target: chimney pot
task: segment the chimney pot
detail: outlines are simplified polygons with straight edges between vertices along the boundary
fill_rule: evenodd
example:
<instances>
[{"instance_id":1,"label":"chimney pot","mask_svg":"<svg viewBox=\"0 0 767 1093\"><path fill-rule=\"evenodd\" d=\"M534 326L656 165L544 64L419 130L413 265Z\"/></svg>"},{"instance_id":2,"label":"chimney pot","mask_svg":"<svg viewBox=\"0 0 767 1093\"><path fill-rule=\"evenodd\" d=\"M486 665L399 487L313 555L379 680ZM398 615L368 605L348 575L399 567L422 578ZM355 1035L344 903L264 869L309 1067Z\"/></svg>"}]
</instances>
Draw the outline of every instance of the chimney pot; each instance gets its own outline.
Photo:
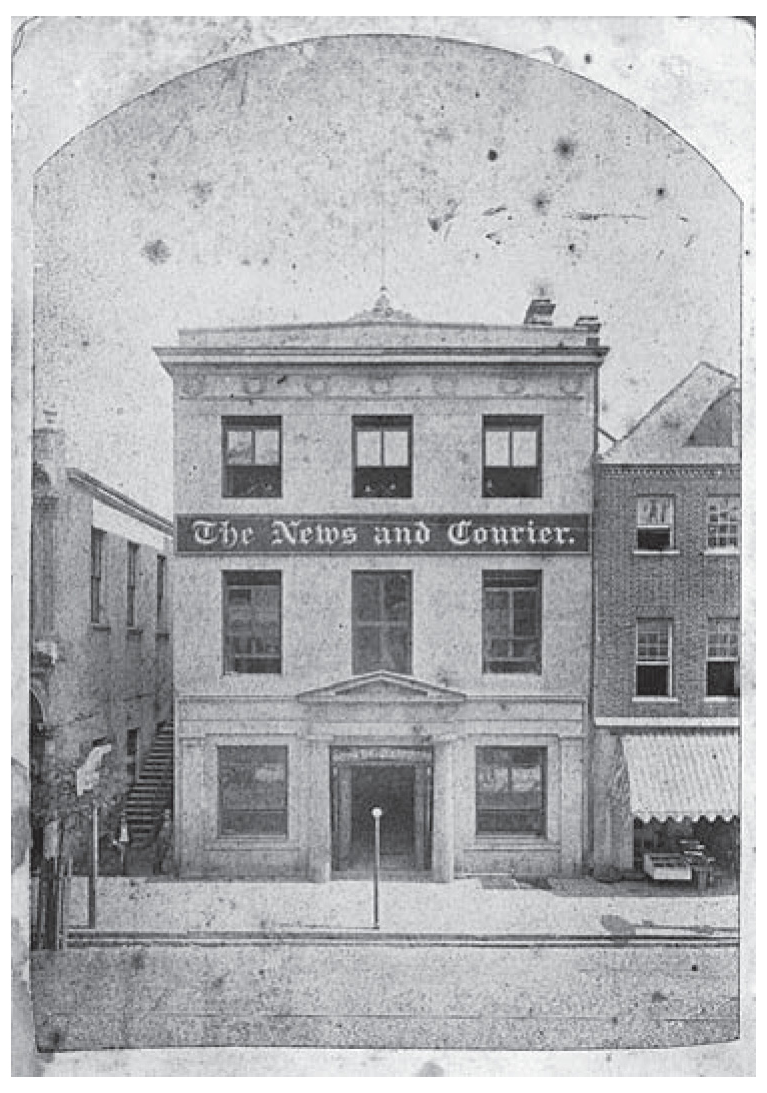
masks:
<instances>
[{"instance_id":1,"label":"chimney pot","mask_svg":"<svg viewBox=\"0 0 767 1093\"><path fill-rule=\"evenodd\" d=\"M556 305L552 302L550 298L542 297L537 297L530 302L524 320L524 325L547 326L551 326L553 313Z\"/></svg>"}]
</instances>

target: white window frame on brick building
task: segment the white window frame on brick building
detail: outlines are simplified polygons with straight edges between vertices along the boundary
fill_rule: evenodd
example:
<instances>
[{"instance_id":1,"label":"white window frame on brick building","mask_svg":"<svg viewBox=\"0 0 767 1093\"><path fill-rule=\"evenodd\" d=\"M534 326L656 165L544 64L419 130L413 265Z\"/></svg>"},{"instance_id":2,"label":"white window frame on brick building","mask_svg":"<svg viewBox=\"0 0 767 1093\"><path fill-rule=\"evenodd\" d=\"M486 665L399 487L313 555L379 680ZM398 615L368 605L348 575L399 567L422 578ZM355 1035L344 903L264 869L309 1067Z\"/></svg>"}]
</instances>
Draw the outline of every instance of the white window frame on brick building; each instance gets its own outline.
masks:
<instances>
[{"instance_id":1,"label":"white window frame on brick building","mask_svg":"<svg viewBox=\"0 0 767 1093\"><path fill-rule=\"evenodd\" d=\"M674 548L674 534L675 498L670 495L644 495L637 498L636 536L636 551L642 553L671 552Z\"/></svg>"},{"instance_id":2,"label":"white window frame on brick building","mask_svg":"<svg viewBox=\"0 0 767 1093\"><path fill-rule=\"evenodd\" d=\"M654 700L672 697L673 639L673 620L661 618L645 618L637 620L636 627L635 694L635 698L641 700ZM650 689L649 682L652 677L651 673L658 673L665 670L665 688Z\"/></svg>"},{"instance_id":3,"label":"white window frame on brick building","mask_svg":"<svg viewBox=\"0 0 767 1093\"><path fill-rule=\"evenodd\" d=\"M740 693L740 628L739 618L709 618L708 623L706 655L706 697L710 699L720 699L737 698Z\"/></svg>"},{"instance_id":4,"label":"white window frame on brick building","mask_svg":"<svg viewBox=\"0 0 767 1093\"><path fill-rule=\"evenodd\" d=\"M732 552L738 550L740 545L740 507L741 501L738 495L709 496L707 506L707 525L706 534L707 550L712 551Z\"/></svg>"}]
</instances>

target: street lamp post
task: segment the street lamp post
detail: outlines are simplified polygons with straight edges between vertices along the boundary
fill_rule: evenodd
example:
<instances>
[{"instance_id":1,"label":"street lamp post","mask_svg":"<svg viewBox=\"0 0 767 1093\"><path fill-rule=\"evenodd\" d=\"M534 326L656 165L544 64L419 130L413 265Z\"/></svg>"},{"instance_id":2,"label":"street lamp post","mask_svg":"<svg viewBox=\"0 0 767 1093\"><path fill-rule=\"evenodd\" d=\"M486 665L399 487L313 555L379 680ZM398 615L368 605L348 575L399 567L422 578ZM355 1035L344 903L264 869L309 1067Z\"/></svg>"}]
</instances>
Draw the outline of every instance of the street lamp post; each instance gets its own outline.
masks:
<instances>
[{"instance_id":1,"label":"street lamp post","mask_svg":"<svg viewBox=\"0 0 767 1093\"><path fill-rule=\"evenodd\" d=\"M373 887L373 929L380 929L379 912L379 892L380 870L380 822L382 814L382 809L378 807L374 807L371 811L374 823L374 854Z\"/></svg>"}]
</instances>

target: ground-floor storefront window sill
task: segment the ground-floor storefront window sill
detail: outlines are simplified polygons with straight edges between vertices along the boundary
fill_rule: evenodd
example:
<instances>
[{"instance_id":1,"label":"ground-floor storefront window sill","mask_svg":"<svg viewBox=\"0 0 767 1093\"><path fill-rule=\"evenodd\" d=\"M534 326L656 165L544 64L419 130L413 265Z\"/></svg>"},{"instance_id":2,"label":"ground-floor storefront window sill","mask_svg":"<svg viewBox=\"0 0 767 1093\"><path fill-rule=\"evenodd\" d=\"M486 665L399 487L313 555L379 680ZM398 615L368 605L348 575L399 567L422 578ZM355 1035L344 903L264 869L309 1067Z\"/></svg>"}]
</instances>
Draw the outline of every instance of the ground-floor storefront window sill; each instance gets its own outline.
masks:
<instances>
[{"instance_id":1,"label":"ground-floor storefront window sill","mask_svg":"<svg viewBox=\"0 0 767 1093\"><path fill-rule=\"evenodd\" d=\"M465 848L467 852L498 851L535 851L558 852L561 848L558 843L539 838L530 838L518 837L514 838L504 837L494 837L490 836L477 841L473 844Z\"/></svg>"}]
</instances>

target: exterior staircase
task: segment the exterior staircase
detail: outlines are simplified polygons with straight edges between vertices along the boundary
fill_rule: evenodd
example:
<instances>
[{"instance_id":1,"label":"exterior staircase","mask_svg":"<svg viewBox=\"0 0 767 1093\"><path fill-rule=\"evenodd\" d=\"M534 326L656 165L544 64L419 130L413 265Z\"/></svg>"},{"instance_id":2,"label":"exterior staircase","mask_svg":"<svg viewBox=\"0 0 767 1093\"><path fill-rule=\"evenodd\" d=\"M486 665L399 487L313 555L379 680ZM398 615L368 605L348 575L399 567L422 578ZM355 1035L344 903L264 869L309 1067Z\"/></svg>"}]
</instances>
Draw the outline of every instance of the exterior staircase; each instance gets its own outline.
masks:
<instances>
[{"instance_id":1,"label":"exterior staircase","mask_svg":"<svg viewBox=\"0 0 767 1093\"><path fill-rule=\"evenodd\" d=\"M136 848L146 847L152 843L164 809L172 807L174 771L174 728L172 724L158 727L153 743L142 765L140 775L128 794L125 807L132 846Z\"/></svg>"}]
</instances>

